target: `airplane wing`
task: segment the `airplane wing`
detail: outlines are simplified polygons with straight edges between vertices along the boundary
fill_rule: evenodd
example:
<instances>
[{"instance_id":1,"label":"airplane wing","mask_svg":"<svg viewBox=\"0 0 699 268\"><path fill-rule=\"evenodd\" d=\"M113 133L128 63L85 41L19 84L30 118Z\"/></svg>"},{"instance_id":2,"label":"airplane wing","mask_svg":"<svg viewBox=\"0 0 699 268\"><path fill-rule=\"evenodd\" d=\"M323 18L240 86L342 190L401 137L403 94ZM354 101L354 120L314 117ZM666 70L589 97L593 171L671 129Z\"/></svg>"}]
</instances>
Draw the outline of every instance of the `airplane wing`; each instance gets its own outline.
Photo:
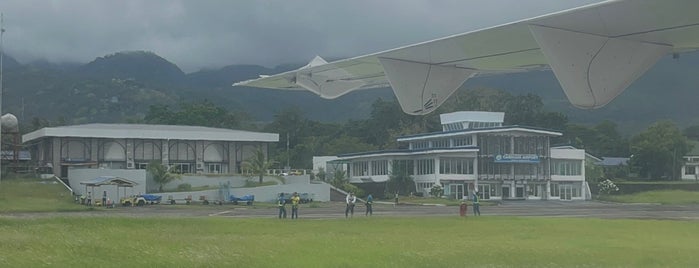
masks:
<instances>
[{"instance_id":1,"label":"airplane wing","mask_svg":"<svg viewBox=\"0 0 699 268\"><path fill-rule=\"evenodd\" d=\"M253 87L309 90L325 98L336 98L354 90L391 86L404 112L415 115L426 114L436 109L469 78L481 75L520 72L551 68L573 106L586 109L599 108L610 102L665 55L696 50L699 46L699 0L611 0L497 26L353 58L327 63L319 57L300 69L233 84Z\"/></svg>"}]
</instances>

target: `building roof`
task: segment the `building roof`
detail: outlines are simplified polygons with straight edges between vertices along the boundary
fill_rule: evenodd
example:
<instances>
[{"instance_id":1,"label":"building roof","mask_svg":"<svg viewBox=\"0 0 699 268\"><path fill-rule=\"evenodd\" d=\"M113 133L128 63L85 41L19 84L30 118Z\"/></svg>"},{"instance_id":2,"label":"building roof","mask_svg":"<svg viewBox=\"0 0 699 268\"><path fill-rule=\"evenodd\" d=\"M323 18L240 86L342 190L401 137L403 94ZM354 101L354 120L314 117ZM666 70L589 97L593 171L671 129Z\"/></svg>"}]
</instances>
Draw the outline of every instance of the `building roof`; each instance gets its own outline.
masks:
<instances>
[{"instance_id":1,"label":"building roof","mask_svg":"<svg viewBox=\"0 0 699 268\"><path fill-rule=\"evenodd\" d=\"M116 185L120 187L132 187L136 185L138 185L139 184L135 182L124 178L112 176L101 176L87 181L83 181L79 183L88 186L114 185Z\"/></svg>"},{"instance_id":2,"label":"building roof","mask_svg":"<svg viewBox=\"0 0 699 268\"><path fill-rule=\"evenodd\" d=\"M279 142L279 135L275 133L268 133L226 129L195 126L158 125L136 124L85 124L81 125L43 128L22 136L22 143L46 137L69 137L92 138L107 138L118 139L123 138L148 139L198 140L217 141L243 141L266 142Z\"/></svg>"},{"instance_id":3,"label":"building roof","mask_svg":"<svg viewBox=\"0 0 699 268\"><path fill-rule=\"evenodd\" d=\"M354 153L343 154L338 156L339 159L334 161L350 160L350 159L370 157L385 156L399 156L416 155L436 153L453 152L475 152L480 149L476 146L469 146L465 147L438 148L412 149L398 149L392 150L374 151Z\"/></svg>"},{"instance_id":4,"label":"building roof","mask_svg":"<svg viewBox=\"0 0 699 268\"><path fill-rule=\"evenodd\" d=\"M552 130L547 129L523 126L514 125L512 126L506 126L486 128L469 129L449 131L445 131L410 135L399 137L397 139L398 143L399 142L428 139L429 138L440 138L454 136L458 136L470 134L480 134L508 132L513 131L517 131L540 134L551 136L561 136L563 133Z\"/></svg>"},{"instance_id":5,"label":"building roof","mask_svg":"<svg viewBox=\"0 0 699 268\"><path fill-rule=\"evenodd\" d=\"M602 157L602 160L594 164L601 166L613 166L628 165L628 160L629 162L630 158L620 157Z\"/></svg>"}]
</instances>

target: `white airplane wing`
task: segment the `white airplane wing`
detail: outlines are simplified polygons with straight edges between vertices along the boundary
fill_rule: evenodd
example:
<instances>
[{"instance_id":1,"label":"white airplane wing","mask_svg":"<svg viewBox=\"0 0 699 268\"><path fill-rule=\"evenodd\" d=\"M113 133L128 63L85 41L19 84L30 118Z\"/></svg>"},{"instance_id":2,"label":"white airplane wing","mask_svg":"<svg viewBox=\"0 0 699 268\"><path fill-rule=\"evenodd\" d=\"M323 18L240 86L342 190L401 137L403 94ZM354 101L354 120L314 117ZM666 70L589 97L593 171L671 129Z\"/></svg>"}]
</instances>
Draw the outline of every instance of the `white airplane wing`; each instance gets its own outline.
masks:
<instances>
[{"instance_id":1,"label":"white airplane wing","mask_svg":"<svg viewBox=\"0 0 699 268\"><path fill-rule=\"evenodd\" d=\"M475 31L465 33L358 57L327 63L319 57L300 69L233 84L254 87L288 89L307 89L325 98L336 98L353 90L391 86L404 112L416 115L429 113L438 107L469 78L478 75L518 72L551 68L570 102L576 107L588 109L601 107L607 104L665 55L696 50L699 46L699 0L612 0Z\"/></svg>"}]
</instances>

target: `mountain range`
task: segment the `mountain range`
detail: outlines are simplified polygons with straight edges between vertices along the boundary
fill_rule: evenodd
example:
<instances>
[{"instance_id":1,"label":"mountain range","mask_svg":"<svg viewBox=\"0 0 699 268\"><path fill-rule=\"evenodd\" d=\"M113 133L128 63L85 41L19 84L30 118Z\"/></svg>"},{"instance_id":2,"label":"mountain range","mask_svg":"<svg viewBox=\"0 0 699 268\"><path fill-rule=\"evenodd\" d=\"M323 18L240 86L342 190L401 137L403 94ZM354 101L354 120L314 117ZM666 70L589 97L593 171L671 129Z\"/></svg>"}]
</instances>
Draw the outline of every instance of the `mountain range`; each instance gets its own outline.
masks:
<instances>
[{"instance_id":1,"label":"mountain range","mask_svg":"<svg viewBox=\"0 0 699 268\"><path fill-rule=\"evenodd\" d=\"M61 119L70 124L101 122L123 122L143 118L150 105L158 104L175 106L184 102L208 100L229 110L245 112L258 122L270 122L278 111L290 106L298 106L309 119L328 122L343 122L347 120L368 118L372 104L377 98L396 99L389 88L356 91L334 100L323 99L307 91L288 91L230 86L235 82L254 78L262 74L273 74L298 68L304 64L286 64L271 68L254 65L232 65L221 68L185 73L176 65L152 52L138 51L126 51L104 56L84 64L58 64L42 61L22 64L6 54L3 63L4 73L3 112L14 113L23 125L35 118L51 120ZM595 124L607 119L618 124L620 132L628 134L643 130L650 124L659 120L671 120L681 127L699 124L699 105L697 105L699 79L696 75L699 71L699 53L687 53L677 59L669 57L663 59L607 106L594 110L580 110L570 105L552 72L545 71L478 77L468 80L459 90L478 88L502 89L515 95L531 93L541 96L547 110L565 113L572 123Z\"/></svg>"}]
</instances>

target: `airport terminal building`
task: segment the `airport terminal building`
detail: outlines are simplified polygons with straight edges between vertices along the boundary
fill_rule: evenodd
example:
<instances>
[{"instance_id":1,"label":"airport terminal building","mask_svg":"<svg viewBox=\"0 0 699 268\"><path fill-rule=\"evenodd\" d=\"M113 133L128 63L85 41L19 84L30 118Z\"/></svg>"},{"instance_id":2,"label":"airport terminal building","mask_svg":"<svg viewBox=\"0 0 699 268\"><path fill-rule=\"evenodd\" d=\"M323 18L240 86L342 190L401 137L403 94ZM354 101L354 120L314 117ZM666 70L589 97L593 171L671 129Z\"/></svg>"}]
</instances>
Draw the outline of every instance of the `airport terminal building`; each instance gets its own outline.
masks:
<instances>
[{"instance_id":1,"label":"airport terminal building","mask_svg":"<svg viewBox=\"0 0 699 268\"><path fill-rule=\"evenodd\" d=\"M414 179L416 191L428 195L432 186L440 183L444 190L444 194L450 198L460 199L476 191L483 200L583 200L591 198L589 188L585 181L585 150L566 147L551 147L550 138L563 135L558 131L522 126L503 126L504 113L494 112L457 112L440 115L443 131L398 137L399 149L382 151L354 153L341 155L330 163L346 165L351 183L379 183L388 181L390 174L401 168Z\"/></svg>"},{"instance_id":2,"label":"airport terminal building","mask_svg":"<svg viewBox=\"0 0 699 268\"><path fill-rule=\"evenodd\" d=\"M65 178L68 176L68 168L145 169L148 163L155 161L172 166L177 166L179 173L217 174L241 174L242 162L250 157L257 148L261 147L266 154L270 145L279 142L278 134L192 126L152 125L136 124L86 124L82 125L43 128L22 136L22 142L27 145L37 165L52 170L54 175Z\"/></svg>"}]
</instances>

